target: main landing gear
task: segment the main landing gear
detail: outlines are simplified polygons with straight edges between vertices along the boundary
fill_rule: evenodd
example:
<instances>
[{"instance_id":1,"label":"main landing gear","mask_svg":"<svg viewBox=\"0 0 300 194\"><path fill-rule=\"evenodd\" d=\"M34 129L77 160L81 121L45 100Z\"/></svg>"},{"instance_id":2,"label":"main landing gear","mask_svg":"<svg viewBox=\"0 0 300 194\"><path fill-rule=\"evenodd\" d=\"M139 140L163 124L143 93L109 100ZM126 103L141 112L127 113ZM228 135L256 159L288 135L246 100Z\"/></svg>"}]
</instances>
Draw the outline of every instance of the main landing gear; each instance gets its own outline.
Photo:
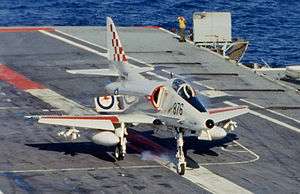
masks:
<instances>
[{"instance_id":1,"label":"main landing gear","mask_svg":"<svg viewBox=\"0 0 300 194\"><path fill-rule=\"evenodd\" d=\"M183 145L184 143L183 138L184 130L182 128L178 128L177 130L176 128L177 134L176 138L177 140L177 151L176 155L177 161L177 173L180 175L184 175L185 173L186 167L186 163L183 149Z\"/></svg>"},{"instance_id":2,"label":"main landing gear","mask_svg":"<svg viewBox=\"0 0 300 194\"><path fill-rule=\"evenodd\" d=\"M121 127L116 129L115 134L119 137L120 141L119 142L116 146L115 148L114 155L117 160L123 160L126 154L126 145L127 141L126 137L128 134L127 132L127 128L126 128L124 123L121 123Z\"/></svg>"},{"instance_id":3,"label":"main landing gear","mask_svg":"<svg viewBox=\"0 0 300 194\"><path fill-rule=\"evenodd\" d=\"M63 130L57 133L58 136L63 136L65 138L70 138L71 140L75 140L80 137L79 130L78 130L74 127L72 127L66 130Z\"/></svg>"}]
</instances>

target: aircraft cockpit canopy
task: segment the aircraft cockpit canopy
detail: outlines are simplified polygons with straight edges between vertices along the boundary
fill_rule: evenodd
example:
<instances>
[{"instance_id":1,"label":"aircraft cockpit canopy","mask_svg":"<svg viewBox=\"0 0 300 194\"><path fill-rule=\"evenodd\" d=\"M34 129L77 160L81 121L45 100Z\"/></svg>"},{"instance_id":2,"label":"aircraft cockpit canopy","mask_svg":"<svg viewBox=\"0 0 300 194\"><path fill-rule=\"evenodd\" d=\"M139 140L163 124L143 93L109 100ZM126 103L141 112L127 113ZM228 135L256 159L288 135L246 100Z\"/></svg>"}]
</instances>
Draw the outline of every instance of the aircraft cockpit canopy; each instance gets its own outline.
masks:
<instances>
[{"instance_id":1,"label":"aircraft cockpit canopy","mask_svg":"<svg viewBox=\"0 0 300 194\"><path fill-rule=\"evenodd\" d=\"M181 79L175 79L172 83L172 87L177 93L180 96L193 106L195 108L201 112L206 112L206 110L204 106L202 104L198 98L195 93L195 90L190 86L192 85L187 84L186 81L185 81Z\"/></svg>"}]
</instances>

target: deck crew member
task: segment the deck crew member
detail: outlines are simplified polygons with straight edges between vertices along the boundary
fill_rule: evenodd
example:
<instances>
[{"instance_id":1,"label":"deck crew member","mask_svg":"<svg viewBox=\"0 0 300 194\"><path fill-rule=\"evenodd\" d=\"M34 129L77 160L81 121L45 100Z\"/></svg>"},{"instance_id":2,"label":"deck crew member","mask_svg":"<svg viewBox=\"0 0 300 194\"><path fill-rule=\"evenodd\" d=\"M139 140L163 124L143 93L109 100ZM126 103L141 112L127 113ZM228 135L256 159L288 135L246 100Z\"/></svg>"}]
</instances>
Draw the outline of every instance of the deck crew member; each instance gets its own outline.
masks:
<instances>
[{"instance_id":1,"label":"deck crew member","mask_svg":"<svg viewBox=\"0 0 300 194\"><path fill-rule=\"evenodd\" d=\"M178 19L179 29L179 34L180 38L179 42L185 42L185 35L186 21L184 17L182 16L180 16L176 19Z\"/></svg>"}]
</instances>

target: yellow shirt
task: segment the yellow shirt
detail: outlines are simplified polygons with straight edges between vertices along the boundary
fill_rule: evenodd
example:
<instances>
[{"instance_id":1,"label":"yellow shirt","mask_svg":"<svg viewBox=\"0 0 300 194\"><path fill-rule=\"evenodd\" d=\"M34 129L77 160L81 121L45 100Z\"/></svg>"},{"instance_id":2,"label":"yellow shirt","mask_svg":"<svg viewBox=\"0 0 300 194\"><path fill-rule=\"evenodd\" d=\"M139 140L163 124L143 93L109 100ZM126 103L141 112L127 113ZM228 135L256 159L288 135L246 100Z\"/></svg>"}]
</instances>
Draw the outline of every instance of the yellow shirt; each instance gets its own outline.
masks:
<instances>
[{"instance_id":1,"label":"yellow shirt","mask_svg":"<svg viewBox=\"0 0 300 194\"><path fill-rule=\"evenodd\" d=\"M186 27L186 22L185 18L181 17L178 17L179 27L180 28L181 28L185 29Z\"/></svg>"}]
</instances>

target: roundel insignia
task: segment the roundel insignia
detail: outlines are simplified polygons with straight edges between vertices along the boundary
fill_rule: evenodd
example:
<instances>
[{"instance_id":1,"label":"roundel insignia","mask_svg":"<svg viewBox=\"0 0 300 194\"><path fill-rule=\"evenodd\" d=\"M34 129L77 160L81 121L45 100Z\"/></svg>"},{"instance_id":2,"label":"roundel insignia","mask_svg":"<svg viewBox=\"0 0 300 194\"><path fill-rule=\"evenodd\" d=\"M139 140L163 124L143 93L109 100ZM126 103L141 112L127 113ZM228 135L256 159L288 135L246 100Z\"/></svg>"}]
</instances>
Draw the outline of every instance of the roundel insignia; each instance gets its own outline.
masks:
<instances>
[{"instance_id":1,"label":"roundel insignia","mask_svg":"<svg viewBox=\"0 0 300 194\"><path fill-rule=\"evenodd\" d=\"M99 106L103 109L109 109L113 107L114 103L114 96L100 96L102 97L98 97L97 100Z\"/></svg>"}]
</instances>

